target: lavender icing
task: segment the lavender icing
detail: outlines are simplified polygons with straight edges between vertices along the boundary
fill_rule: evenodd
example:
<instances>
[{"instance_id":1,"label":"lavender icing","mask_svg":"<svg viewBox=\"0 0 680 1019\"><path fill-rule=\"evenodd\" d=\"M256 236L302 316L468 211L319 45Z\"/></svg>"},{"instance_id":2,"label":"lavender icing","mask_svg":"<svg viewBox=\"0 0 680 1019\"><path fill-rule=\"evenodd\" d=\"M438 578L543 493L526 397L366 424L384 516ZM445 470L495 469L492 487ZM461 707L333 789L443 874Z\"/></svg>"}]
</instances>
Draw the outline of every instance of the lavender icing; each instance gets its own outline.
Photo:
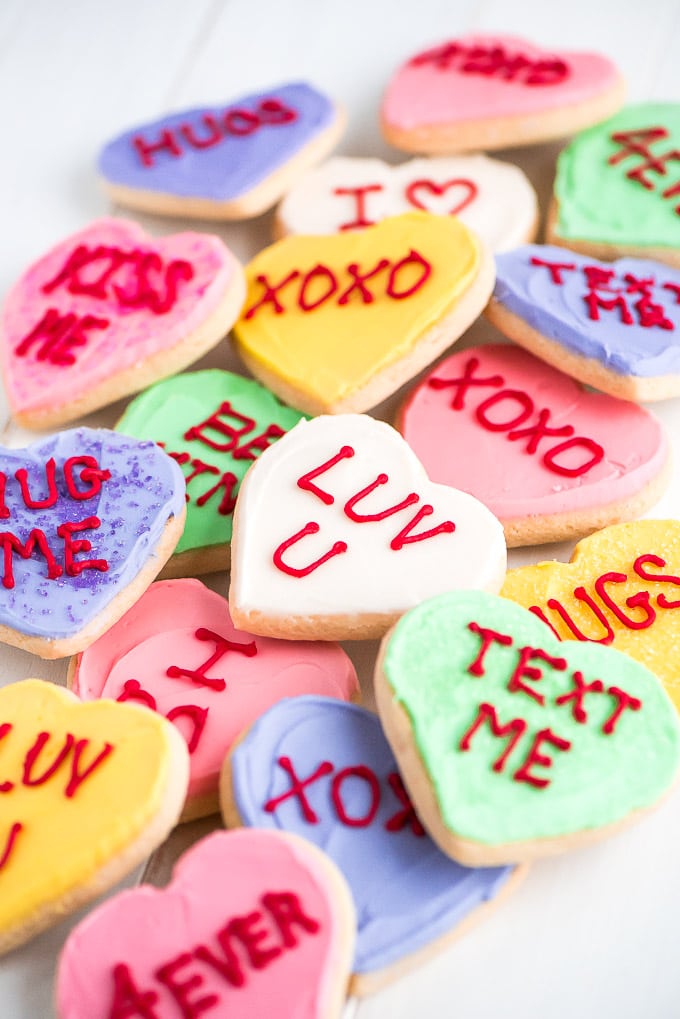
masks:
<instances>
[{"instance_id":1,"label":"lavender icing","mask_svg":"<svg viewBox=\"0 0 680 1019\"><path fill-rule=\"evenodd\" d=\"M663 264L645 260L624 258L609 264L556 246L527 245L496 257L497 278L493 298L545 337L562 345L571 352L584 357L597 359L609 369L627 376L653 377L680 372L680 273ZM607 302L622 294L633 320L632 324L623 323L621 307L598 308L599 320L591 319L585 297L589 291L583 268L592 266L616 272L609 288L598 291ZM663 314L673 327L642 326L635 305L640 299L640 293L627 292L626 273L641 279L654 279L649 291L651 301L663 307ZM531 265L531 257L575 266L575 270L562 271L563 284L554 283L547 267ZM668 282L679 289L675 291L665 286Z\"/></svg>"},{"instance_id":2,"label":"lavender icing","mask_svg":"<svg viewBox=\"0 0 680 1019\"><path fill-rule=\"evenodd\" d=\"M0 521L0 531L12 533L24 544L33 528L43 530L57 562L64 566L64 541L57 533L57 527L64 522L80 522L95 515L101 522L101 526L74 533L74 540L89 539L93 548L77 553L75 563L90 559L106 559L109 570L85 569L78 575L49 579L46 558L36 549L28 560L16 553L12 555L14 587L0 586L0 623L17 631L42 638L62 639L80 631L131 582L154 553L169 518L184 512L185 488L179 466L151 441L138 441L105 429L78 428L53 435L26 448L0 450L0 469L6 480L4 503L10 514ZM72 499L65 484L63 466L69 456L93 456L101 469L110 471L110 478L102 481L99 492L89 499ZM56 462L57 500L53 506L42 509L27 509L15 471L26 468L28 491L33 502L45 500L49 493L45 464L52 457ZM88 491L90 484L80 464L72 472L77 490Z\"/></svg>"},{"instance_id":3,"label":"lavender icing","mask_svg":"<svg viewBox=\"0 0 680 1019\"><path fill-rule=\"evenodd\" d=\"M305 83L292 83L242 97L229 105L185 110L136 127L115 138L104 147L99 158L99 171L111 183L148 191L167 193L184 197L198 197L221 201L235 199L251 190L293 157L317 135L329 127L335 116L335 107L327 97ZM250 134L230 134L223 131L221 140L210 147L198 148L191 144L180 129L188 124L195 138L205 140L210 137L211 118L221 125L230 111L243 110L251 113L266 100L277 100L296 113L295 119L280 123L264 123ZM142 137L147 145L157 143L165 131L169 131L181 154L160 150L153 154L151 166L145 166L134 144L134 137Z\"/></svg>"},{"instance_id":4,"label":"lavender icing","mask_svg":"<svg viewBox=\"0 0 680 1019\"><path fill-rule=\"evenodd\" d=\"M368 973L390 965L444 935L501 889L512 873L512 868L464 868L444 855L426 835L416 836L409 824L391 833L384 825L404 808L387 781L387 776L399 770L376 716L359 707L325 697L302 696L282 700L258 719L238 745L231 757L234 802L243 823L255 827L291 831L313 841L340 867L352 890L359 921L354 973ZM332 777L346 767L367 766L376 774L380 785L380 803L373 821L366 827L347 826L336 819L331 797ZM305 795L319 819L317 825L306 822L295 795L268 813L263 806L289 789L291 779L277 762L283 756L289 756L300 779L310 776L324 760L333 763L334 772L305 787ZM352 776L342 782L342 801L349 817L365 817L370 805L365 782Z\"/></svg>"}]
</instances>

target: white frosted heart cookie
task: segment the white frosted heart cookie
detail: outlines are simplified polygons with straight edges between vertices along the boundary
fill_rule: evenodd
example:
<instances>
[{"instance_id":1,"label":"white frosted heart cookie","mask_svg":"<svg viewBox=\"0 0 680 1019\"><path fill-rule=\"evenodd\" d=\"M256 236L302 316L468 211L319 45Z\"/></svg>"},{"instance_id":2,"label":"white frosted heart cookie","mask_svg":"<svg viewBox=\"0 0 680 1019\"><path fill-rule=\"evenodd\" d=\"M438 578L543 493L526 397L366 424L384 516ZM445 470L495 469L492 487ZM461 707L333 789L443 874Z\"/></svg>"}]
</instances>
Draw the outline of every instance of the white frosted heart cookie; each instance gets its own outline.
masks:
<instances>
[{"instance_id":1,"label":"white frosted heart cookie","mask_svg":"<svg viewBox=\"0 0 680 1019\"><path fill-rule=\"evenodd\" d=\"M522 170L517 166L477 154L457 157L414 159L393 167L379 159L334 157L304 175L283 199L277 210L276 231L279 236L294 234L330 234L372 226L387 217L417 210L443 215L455 215L480 238L489 249L496 252L511 250L534 236L538 217L537 199L533 188Z\"/></svg>"},{"instance_id":2,"label":"white frosted heart cookie","mask_svg":"<svg viewBox=\"0 0 680 1019\"><path fill-rule=\"evenodd\" d=\"M501 524L479 501L461 491L430 482L419 461L399 434L388 425L364 415L336 415L301 422L261 456L246 475L237 501L232 542L230 609L235 624L254 633L296 639L358 639L380 635L409 608L435 593L464 587L499 591L505 573L506 551Z\"/></svg>"}]
</instances>

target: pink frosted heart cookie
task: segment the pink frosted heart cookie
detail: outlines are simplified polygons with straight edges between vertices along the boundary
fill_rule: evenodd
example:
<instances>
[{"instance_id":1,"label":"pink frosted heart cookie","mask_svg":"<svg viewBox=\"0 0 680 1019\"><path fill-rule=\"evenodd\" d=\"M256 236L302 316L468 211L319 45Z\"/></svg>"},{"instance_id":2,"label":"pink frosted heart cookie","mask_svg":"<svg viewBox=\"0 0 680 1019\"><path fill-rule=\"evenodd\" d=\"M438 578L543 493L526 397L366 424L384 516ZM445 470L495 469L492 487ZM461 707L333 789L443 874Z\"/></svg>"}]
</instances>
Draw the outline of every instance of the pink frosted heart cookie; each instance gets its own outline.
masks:
<instances>
[{"instance_id":1,"label":"pink frosted heart cookie","mask_svg":"<svg viewBox=\"0 0 680 1019\"><path fill-rule=\"evenodd\" d=\"M191 768L187 802L183 815L184 820L218 810L217 788L220 770L224 758L238 734L279 698L311 693L346 700L359 698L357 677L350 659L338 645L272 640L237 630L231 621L226 600L194 579L156 582L120 621L70 664L69 685L82 700L105 698L143 704L174 722L188 742Z\"/></svg>"},{"instance_id":2,"label":"pink frosted heart cookie","mask_svg":"<svg viewBox=\"0 0 680 1019\"><path fill-rule=\"evenodd\" d=\"M261 456L246 475L237 502L232 543L230 607L235 624L256 633L287 638L354 639L379 636L409 608L433 594L457 588L499 589L505 573L506 551L502 528L497 519L475 498L449 487L432 483L408 445L391 426L364 415L336 415L301 422Z\"/></svg>"},{"instance_id":3,"label":"pink frosted heart cookie","mask_svg":"<svg viewBox=\"0 0 680 1019\"><path fill-rule=\"evenodd\" d=\"M572 379L517 346L487 345L456 353L440 363L410 394L400 413L400 430L433 480L459 488L477 497L502 521L509 547L559 540L588 533L610 523L638 517L655 503L665 488L670 471L668 442L660 421L639 405L588 391Z\"/></svg>"},{"instance_id":4,"label":"pink frosted heart cookie","mask_svg":"<svg viewBox=\"0 0 680 1019\"><path fill-rule=\"evenodd\" d=\"M448 41L412 57L393 75L384 98L381 115L383 133L389 142L402 150L437 154L514 146L565 136L616 113L623 101L624 84L619 71L608 58L592 53L547 51L523 39L504 35L471 35Z\"/></svg>"},{"instance_id":5,"label":"pink frosted heart cookie","mask_svg":"<svg viewBox=\"0 0 680 1019\"><path fill-rule=\"evenodd\" d=\"M218 237L189 232L153 240L136 224L125 220L101 219L63 241L27 269L10 292L4 306L0 346L6 390L14 419L25 427L41 429L61 425L144 387L191 364L224 337L239 314L245 289L242 267Z\"/></svg>"},{"instance_id":6,"label":"pink frosted heart cookie","mask_svg":"<svg viewBox=\"0 0 680 1019\"><path fill-rule=\"evenodd\" d=\"M271 1016L301 1019L340 1019L354 948L355 918L350 891L335 864L311 843L290 834L243 829L235 832L216 832L189 849L176 866L171 884L163 891L147 886L123 892L91 914L71 933L60 958L56 990L57 1011L60 1019L188 1019L202 1015L240 1019Z\"/></svg>"}]
</instances>

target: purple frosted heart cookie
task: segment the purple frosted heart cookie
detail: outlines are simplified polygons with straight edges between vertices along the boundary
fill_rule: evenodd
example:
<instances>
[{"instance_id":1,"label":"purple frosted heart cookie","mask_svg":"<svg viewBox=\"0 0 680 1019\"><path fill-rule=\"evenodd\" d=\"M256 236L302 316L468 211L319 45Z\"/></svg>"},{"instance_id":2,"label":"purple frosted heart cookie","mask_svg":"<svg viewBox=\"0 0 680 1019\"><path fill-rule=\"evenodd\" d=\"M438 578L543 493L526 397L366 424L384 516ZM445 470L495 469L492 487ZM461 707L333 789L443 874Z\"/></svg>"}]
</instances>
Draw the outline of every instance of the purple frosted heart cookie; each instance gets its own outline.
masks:
<instances>
[{"instance_id":1,"label":"purple frosted heart cookie","mask_svg":"<svg viewBox=\"0 0 680 1019\"><path fill-rule=\"evenodd\" d=\"M99 159L99 169L112 200L127 206L164 215L227 220L256 216L274 204L296 180L297 176L330 153L344 129L345 115L330 99L306 83L291 83L242 97L227 105L181 111L129 130L105 145Z\"/></svg>"},{"instance_id":2,"label":"purple frosted heart cookie","mask_svg":"<svg viewBox=\"0 0 680 1019\"><path fill-rule=\"evenodd\" d=\"M22 449L0 449L0 544L2 548L2 582L0 586L0 640L50 659L73 654L87 647L133 604L162 568L180 537L185 519L185 488L179 466L152 442L135 440L110 431L82 428L63 432Z\"/></svg>"},{"instance_id":3,"label":"purple frosted heart cookie","mask_svg":"<svg viewBox=\"0 0 680 1019\"><path fill-rule=\"evenodd\" d=\"M609 264L559 247L528 245L496 257L497 278L493 296L487 308L487 316L505 335L570 375L613 396L640 401L664 399L680 394L680 273L666 265L644 260L625 258Z\"/></svg>"}]
</instances>

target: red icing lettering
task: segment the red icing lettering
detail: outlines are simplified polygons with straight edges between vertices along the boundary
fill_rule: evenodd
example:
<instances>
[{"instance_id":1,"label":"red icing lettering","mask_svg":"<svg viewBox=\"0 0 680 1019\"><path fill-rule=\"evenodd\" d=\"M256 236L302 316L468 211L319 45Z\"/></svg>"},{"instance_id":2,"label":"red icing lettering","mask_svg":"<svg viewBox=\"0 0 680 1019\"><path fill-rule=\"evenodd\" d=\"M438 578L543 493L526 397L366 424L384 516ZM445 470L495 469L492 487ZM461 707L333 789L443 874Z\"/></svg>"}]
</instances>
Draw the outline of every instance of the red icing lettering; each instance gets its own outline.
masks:
<instances>
[{"instance_id":1,"label":"red icing lettering","mask_svg":"<svg viewBox=\"0 0 680 1019\"><path fill-rule=\"evenodd\" d=\"M137 679L129 679L124 682L123 689L117 698L117 702L123 702L131 700L138 701L153 710L157 710L157 703L153 695L142 689L141 685Z\"/></svg>"},{"instance_id":2,"label":"red icing lettering","mask_svg":"<svg viewBox=\"0 0 680 1019\"><path fill-rule=\"evenodd\" d=\"M375 298L365 284L368 279L370 279L389 266L389 260L384 258L379 260L375 267L367 272L362 273L357 263L352 263L348 265L347 269L352 281L350 285L338 299L338 305L342 306L348 303L351 296L356 289L359 292L361 299L364 304L372 303Z\"/></svg>"},{"instance_id":3,"label":"red icing lettering","mask_svg":"<svg viewBox=\"0 0 680 1019\"><path fill-rule=\"evenodd\" d=\"M492 77L504 82L512 81L524 86L549 86L563 81L570 73L569 65L557 57L530 58L521 53L510 54L502 44L475 44L468 46L458 42L450 42L420 54L410 61L411 66L430 64L442 72L453 71L457 73Z\"/></svg>"},{"instance_id":4,"label":"red icing lettering","mask_svg":"<svg viewBox=\"0 0 680 1019\"><path fill-rule=\"evenodd\" d=\"M265 811L273 813L279 805L292 797L296 798L299 802L304 819L311 824L319 824L319 819L309 802L305 791L306 787L333 771L333 765L328 761L323 761L313 773L304 780L299 779L290 758L286 756L278 758L278 763L291 779L291 786L285 793L268 801L264 806Z\"/></svg>"},{"instance_id":5,"label":"red icing lettering","mask_svg":"<svg viewBox=\"0 0 680 1019\"><path fill-rule=\"evenodd\" d=\"M277 945L271 945L267 947L262 944L270 936L270 932L262 925L263 917L261 912L253 912L242 917L232 920L229 926L230 933L241 941L246 951L250 964L256 969L263 969L275 958L281 954L281 947Z\"/></svg>"},{"instance_id":6,"label":"red icing lettering","mask_svg":"<svg viewBox=\"0 0 680 1019\"><path fill-rule=\"evenodd\" d=\"M439 184L429 179L419 179L411 182L405 189L405 198L413 206L424 211L430 211L427 205L422 202L417 196L418 192L422 191L439 196L445 194L449 189L462 187L465 193L461 199L447 212L451 215L457 215L475 199L478 193L478 188L474 181L464 178L457 178Z\"/></svg>"},{"instance_id":7,"label":"red icing lettering","mask_svg":"<svg viewBox=\"0 0 680 1019\"><path fill-rule=\"evenodd\" d=\"M309 492L317 497L326 505L331 505L334 501L334 497L329 493L321 489L313 483L316 478L327 471L341 460L351 458L356 454L352 447L346 445L341 447L339 452L319 466L306 473L298 479L297 486L301 489Z\"/></svg>"},{"instance_id":8,"label":"red icing lettering","mask_svg":"<svg viewBox=\"0 0 680 1019\"><path fill-rule=\"evenodd\" d=\"M562 751L568 751L571 747L571 742L558 736L549 727L539 731L535 736L528 754L523 764L513 775L513 780L526 782L538 788L544 788L550 784L550 780L533 774L530 769L535 766L548 768L552 766L553 762L552 758L540 752L541 744L548 743Z\"/></svg>"},{"instance_id":9,"label":"red icing lettering","mask_svg":"<svg viewBox=\"0 0 680 1019\"><path fill-rule=\"evenodd\" d=\"M297 947L298 942L293 929L298 927L307 933L314 934L320 930L320 925L318 921L304 913L298 896L291 892L270 892L264 894L262 898L263 905L269 912L281 935L283 945L287 948Z\"/></svg>"},{"instance_id":10,"label":"red icing lettering","mask_svg":"<svg viewBox=\"0 0 680 1019\"><path fill-rule=\"evenodd\" d=\"M173 157L178 157L182 155L182 151L173 134L168 128L162 131L158 140L154 142L148 142L141 135L137 135L132 138L132 143L144 167L153 167L155 160L154 158L157 153L164 152Z\"/></svg>"},{"instance_id":11,"label":"red icing lettering","mask_svg":"<svg viewBox=\"0 0 680 1019\"><path fill-rule=\"evenodd\" d=\"M576 265L573 263L562 263L549 261L541 259L533 255L529 261L533 265L547 268L550 274L552 282L561 286L564 283L563 272L576 270Z\"/></svg>"},{"instance_id":12,"label":"red icing lettering","mask_svg":"<svg viewBox=\"0 0 680 1019\"><path fill-rule=\"evenodd\" d=\"M41 775L34 777L33 772L44 748L51 738L50 732L40 732L33 745L26 754L23 765L22 784L29 787L41 785L50 779L71 755L71 772L63 794L68 798L72 798L86 779L106 760L115 747L107 742L94 760L84 770L79 771L81 756L91 743L88 738L77 740L71 733L67 734L63 745L54 758Z\"/></svg>"},{"instance_id":13,"label":"red icing lettering","mask_svg":"<svg viewBox=\"0 0 680 1019\"><path fill-rule=\"evenodd\" d=\"M154 974L157 980L166 987L177 1005L183 1019L195 1019L219 1003L218 995L211 994L200 997L194 996L194 992L200 990L204 983L204 979L199 973L195 972L186 979L179 980L177 976L178 971L185 968L193 962L192 955L188 953L183 953L157 969Z\"/></svg>"},{"instance_id":14,"label":"red icing lettering","mask_svg":"<svg viewBox=\"0 0 680 1019\"><path fill-rule=\"evenodd\" d=\"M653 554L644 554L637 557L633 567L636 574L642 579L657 583L669 583L675 586L680 586L680 577L669 575L651 574L644 569L647 563L661 568L666 566L666 562L660 557ZM669 601L664 593L657 595L657 603L660 608L671 609L680 607L680 600L676 601Z\"/></svg>"},{"instance_id":15,"label":"red icing lettering","mask_svg":"<svg viewBox=\"0 0 680 1019\"><path fill-rule=\"evenodd\" d=\"M504 725L500 725L495 707L487 703L482 703L479 707L477 717L462 738L459 745L460 751L467 751L471 749L471 741L473 736L477 731L487 720L494 736L498 738L508 737L508 743L502 754L492 765L493 770L497 772L503 771L506 761L523 735L527 728L527 724L525 720L517 718Z\"/></svg>"},{"instance_id":16,"label":"red icing lettering","mask_svg":"<svg viewBox=\"0 0 680 1019\"><path fill-rule=\"evenodd\" d=\"M532 687L527 685L523 680L528 679L535 681L542 679L543 674L541 670L535 666L528 664L532 658L541 660L556 670L564 670L568 667L565 659L551 656L541 649L526 646L519 649L519 659L516 667L509 680L508 689L512 692L523 692L532 697L541 705L545 705L545 698Z\"/></svg>"},{"instance_id":17,"label":"red icing lettering","mask_svg":"<svg viewBox=\"0 0 680 1019\"><path fill-rule=\"evenodd\" d=\"M218 691L223 691L226 687L226 681L222 678L212 678L207 676L208 670L222 658L230 650L251 658L257 654L256 642L240 643L234 642L204 627L199 627L195 632L196 639L203 642L208 641L215 643L215 651L196 669L181 668L175 665L169 666L166 671L167 676L171 678L186 678L196 685L203 686Z\"/></svg>"},{"instance_id":18,"label":"red icing lettering","mask_svg":"<svg viewBox=\"0 0 680 1019\"><path fill-rule=\"evenodd\" d=\"M187 142L194 148L199 149L205 149L210 148L219 143L222 139L222 134L217 120L211 113L205 113L200 117L199 124L202 124L207 130L205 137L197 137L196 131L191 123L184 123L179 126L179 131Z\"/></svg>"},{"instance_id":19,"label":"red icing lettering","mask_svg":"<svg viewBox=\"0 0 680 1019\"><path fill-rule=\"evenodd\" d=\"M217 451L231 454L234 459L254 460L256 456L254 450L262 451L267 448L271 440L282 436L285 432L278 425L270 424L262 434L244 444L241 443L241 439L256 429L257 423L255 419L240 413L228 401L224 401L210 416L197 425L190 427L182 437L187 441L199 441ZM230 419L238 423L236 426L224 419ZM214 473L219 473L213 466L210 470ZM226 441L221 441L222 436ZM210 433L216 433L215 437Z\"/></svg>"},{"instance_id":20,"label":"red icing lettering","mask_svg":"<svg viewBox=\"0 0 680 1019\"><path fill-rule=\"evenodd\" d=\"M409 297L420 290L432 273L432 264L414 249L411 249L408 255L401 259L392 266L387 282L386 293L389 297L396 299L404 299ZM420 268L420 273L412 283L404 289L398 289L397 285L401 275L406 271L407 280L411 279L413 274L409 270L414 266Z\"/></svg>"},{"instance_id":21,"label":"red icing lettering","mask_svg":"<svg viewBox=\"0 0 680 1019\"><path fill-rule=\"evenodd\" d=\"M456 393L450 405L452 409L461 410L465 407L465 396L470 386L492 386L497 387L503 384L504 380L501 375L494 375L487 378L476 378L475 374L480 364L478 357L471 357L466 363L462 377L454 379L445 379L437 377L431 378L428 382L428 386L436 390L452 387L456 387Z\"/></svg>"},{"instance_id":22,"label":"red icing lettering","mask_svg":"<svg viewBox=\"0 0 680 1019\"><path fill-rule=\"evenodd\" d=\"M3 850L0 856L0 872L7 865L11 857L19 835L24 829L24 825L18 821L12 824L7 836Z\"/></svg>"},{"instance_id":23,"label":"red icing lettering","mask_svg":"<svg viewBox=\"0 0 680 1019\"><path fill-rule=\"evenodd\" d=\"M468 666L467 671L474 676L481 676L485 674L484 665L484 661L487 651L494 642L504 646L508 646L512 645L513 641L511 636L502 634L494 630L480 626L478 623L473 621L468 624L468 629L472 632L482 637L482 645L477 656L473 662Z\"/></svg>"},{"instance_id":24,"label":"red icing lettering","mask_svg":"<svg viewBox=\"0 0 680 1019\"><path fill-rule=\"evenodd\" d=\"M331 786L331 796L339 820L344 824L351 827L368 827L374 819L380 803L380 789L378 780L374 772L364 765L344 768L335 775ZM347 812L341 794L343 784L347 778L360 779L366 783L370 798L370 802L364 816L351 817Z\"/></svg>"},{"instance_id":25,"label":"red icing lettering","mask_svg":"<svg viewBox=\"0 0 680 1019\"><path fill-rule=\"evenodd\" d=\"M573 426L569 424L556 427L549 427L547 423L551 415L550 409L544 408L539 413L537 421L529 427L509 432L508 439L512 441L516 441L522 438L529 438L525 450L526 454L534 454L537 450L539 442L546 437L561 437L572 436L574 432Z\"/></svg>"},{"instance_id":26,"label":"red icing lettering","mask_svg":"<svg viewBox=\"0 0 680 1019\"><path fill-rule=\"evenodd\" d=\"M112 997L107 1019L161 1019L154 1007L158 1000L158 994L154 991L141 991L135 983L128 966L124 964L117 964L112 971L113 987Z\"/></svg>"},{"instance_id":27,"label":"red icing lettering","mask_svg":"<svg viewBox=\"0 0 680 1019\"><path fill-rule=\"evenodd\" d=\"M276 98L270 98L259 101L258 108L261 121L264 124L278 125L292 122L297 120L298 116L297 112L293 107L287 106L280 100Z\"/></svg>"},{"instance_id":28,"label":"red icing lettering","mask_svg":"<svg viewBox=\"0 0 680 1019\"><path fill-rule=\"evenodd\" d=\"M95 515L78 522L66 522L57 526L57 534L64 539L64 554L65 572L70 576L79 576L84 569L93 569L103 572L108 571L109 567L108 561L104 559L87 559L76 562L74 556L80 553L91 551L92 545L89 539L73 539L73 534L84 530L100 528L101 522Z\"/></svg>"},{"instance_id":29,"label":"red icing lettering","mask_svg":"<svg viewBox=\"0 0 680 1019\"><path fill-rule=\"evenodd\" d=\"M168 721L173 722L181 732L181 727L177 725L177 721L182 718L188 718L192 727L189 736L185 736L189 753L193 754L196 750L198 746L206 724L208 715L208 708L197 706L199 705L180 705L172 708L165 714Z\"/></svg>"},{"instance_id":30,"label":"red icing lettering","mask_svg":"<svg viewBox=\"0 0 680 1019\"><path fill-rule=\"evenodd\" d=\"M313 310L323 304L337 292L338 284L336 276L328 266L318 263L303 276L298 296L298 304L302 311L307 312ZM307 289L317 279L326 280L326 289L312 300L307 300Z\"/></svg>"},{"instance_id":31,"label":"red icing lettering","mask_svg":"<svg viewBox=\"0 0 680 1019\"><path fill-rule=\"evenodd\" d=\"M360 514L355 511L355 506L379 487L389 482L388 475L380 473L373 482L357 493L346 502L343 511L348 518L357 523L370 522L384 519L418 502L420 497L415 493L410 493L400 502L386 509L372 513Z\"/></svg>"},{"instance_id":32,"label":"red icing lettering","mask_svg":"<svg viewBox=\"0 0 680 1019\"><path fill-rule=\"evenodd\" d=\"M238 136L246 136L251 134L257 130L259 126L259 119L256 115L245 109L233 109L226 112L224 116L223 121L226 133Z\"/></svg>"},{"instance_id":33,"label":"red icing lettering","mask_svg":"<svg viewBox=\"0 0 680 1019\"><path fill-rule=\"evenodd\" d=\"M494 394L479 404L476 410L476 417L480 424L489 431L505 431L515 427L525 421L530 417L534 410L533 400L525 393L519 390L504 390ZM495 421L489 418L487 411L499 403L508 400L513 400L521 407L513 418L503 421Z\"/></svg>"},{"instance_id":34,"label":"red icing lettering","mask_svg":"<svg viewBox=\"0 0 680 1019\"><path fill-rule=\"evenodd\" d=\"M614 710L612 714L602 726L602 731L608 735L613 733L618 722L625 709L628 708L633 711L638 711L642 708L642 704L641 700L628 694L624 691L617 687L612 686L607 689L607 693L615 698L617 702Z\"/></svg>"},{"instance_id":35,"label":"red icing lettering","mask_svg":"<svg viewBox=\"0 0 680 1019\"><path fill-rule=\"evenodd\" d=\"M81 756L90 744L90 740L85 738L74 743L72 749L71 774L65 790L65 796L70 799L76 794L83 782L101 766L114 750L114 746L106 741L103 748L87 767L79 771Z\"/></svg>"},{"instance_id":36,"label":"red icing lettering","mask_svg":"<svg viewBox=\"0 0 680 1019\"><path fill-rule=\"evenodd\" d=\"M411 533L425 517L431 515L435 510L430 504L424 504L419 509L408 524L403 527L390 543L390 549L397 551L401 550L404 545L425 540L443 533L453 533L455 529L455 523L451 521L444 521L434 527L415 534Z\"/></svg>"},{"instance_id":37,"label":"red icing lettering","mask_svg":"<svg viewBox=\"0 0 680 1019\"><path fill-rule=\"evenodd\" d=\"M594 585L596 592L604 604L616 617L626 627L633 630L644 629L651 625L656 617L656 613L649 603L650 596L648 592L638 592L626 599L626 605L631 608L638 607L643 608L645 614L643 619L635 619L623 612L619 605L612 599L607 590L606 585L612 583L624 583L627 579L626 574L615 572L608 572L597 578Z\"/></svg>"},{"instance_id":38,"label":"red icing lettering","mask_svg":"<svg viewBox=\"0 0 680 1019\"><path fill-rule=\"evenodd\" d=\"M200 507L206 504L214 495L223 489L223 494L218 507L218 514L226 516L231 515L235 509L236 501L236 488L238 485L238 477L232 472L227 471L223 473L217 483L196 499L196 505ZM217 470L213 473L219 473Z\"/></svg>"},{"instance_id":39,"label":"red icing lettering","mask_svg":"<svg viewBox=\"0 0 680 1019\"><path fill-rule=\"evenodd\" d=\"M601 680L596 679L586 685L582 672L578 670L572 673L572 677L574 685L574 689L567 693L556 698L555 703L558 705L568 704L570 701L574 701L572 712L574 718L576 722L583 724L587 723L587 715L583 705L584 698L587 693L604 693L604 686Z\"/></svg>"},{"instance_id":40,"label":"red icing lettering","mask_svg":"<svg viewBox=\"0 0 680 1019\"><path fill-rule=\"evenodd\" d=\"M194 950L195 957L211 966L217 973L233 987L242 987L246 981L238 956L232 945L234 931L230 922L218 932L217 938L222 954L221 959L205 945L199 945Z\"/></svg>"},{"instance_id":41,"label":"red icing lettering","mask_svg":"<svg viewBox=\"0 0 680 1019\"><path fill-rule=\"evenodd\" d=\"M0 741L6 737L11 731L13 727L11 723L2 723L0 726ZM0 793L9 793L14 787L14 782L10 781L6 781L0 784Z\"/></svg>"},{"instance_id":42,"label":"red icing lettering","mask_svg":"<svg viewBox=\"0 0 680 1019\"><path fill-rule=\"evenodd\" d=\"M567 476L579 476L586 473L604 459L604 449L600 444L587 437L573 437L555 446L543 454L543 462L551 471ZM574 466L557 463L556 458L567 451L578 448L584 448L591 456Z\"/></svg>"},{"instance_id":43,"label":"red icing lettering","mask_svg":"<svg viewBox=\"0 0 680 1019\"><path fill-rule=\"evenodd\" d=\"M376 220L367 219L366 206L366 195L373 193L382 192L384 189L382 184L370 184L368 185L354 187L334 188L332 193L337 196L342 197L347 196L353 198L355 203L355 219L339 225L339 230L359 229L374 225Z\"/></svg>"},{"instance_id":44,"label":"red icing lettering","mask_svg":"<svg viewBox=\"0 0 680 1019\"><path fill-rule=\"evenodd\" d=\"M6 475L2 472L0 472L0 519L6 519L10 517L10 511L5 502L7 479Z\"/></svg>"},{"instance_id":45,"label":"red icing lettering","mask_svg":"<svg viewBox=\"0 0 680 1019\"><path fill-rule=\"evenodd\" d=\"M283 561L283 554L307 535L318 533L320 529L319 524L313 521L308 523L288 539L281 543L273 553L273 563L281 571L291 576L298 577L304 577L309 575L330 559L347 551L347 543L343 541L336 541L330 549L317 559L302 567L294 567Z\"/></svg>"},{"instance_id":46,"label":"red icing lettering","mask_svg":"<svg viewBox=\"0 0 680 1019\"><path fill-rule=\"evenodd\" d=\"M76 500L83 501L95 497L101 492L102 482L111 479L111 472L107 469L101 469L95 457L87 455L69 457L64 464L64 475L69 496ZM82 466L79 477L79 481L90 486L82 490L77 487L74 472L75 466Z\"/></svg>"},{"instance_id":47,"label":"red icing lettering","mask_svg":"<svg viewBox=\"0 0 680 1019\"><path fill-rule=\"evenodd\" d=\"M680 150L672 149L662 154L656 155L652 154L651 147L652 143L667 138L669 134L668 130L662 127L649 128L651 129L616 132L611 135L611 140L622 147L607 160L610 165L616 165L631 156L637 157L641 162L631 169L627 170L626 175L629 179L634 180L650 191L655 189L656 183L646 176L649 171L664 177L668 172L667 163L680 160Z\"/></svg>"},{"instance_id":48,"label":"red icing lettering","mask_svg":"<svg viewBox=\"0 0 680 1019\"><path fill-rule=\"evenodd\" d=\"M20 358L31 353L35 341L43 341L37 348L36 359L41 362L46 361L57 366L69 366L75 363L76 357L72 352L74 348L85 346L88 341L87 330L108 328L109 320L87 314L80 319L74 312L62 316L56 309L51 308L46 310L41 320L16 348L15 352Z\"/></svg>"},{"instance_id":49,"label":"red icing lettering","mask_svg":"<svg viewBox=\"0 0 680 1019\"><path fill-rule=\"evenodd\" d=\"M408 827L416 837L425 837L425 831L417 815L401 777L398 772L392 772L387 777L388 784L399 802L402 808L385 822L385 829L390 832L398 832Z\"/></svg>"},{"instance_id":50,"label":"red icing lettering","mask_svg":"<svg viewBox=\"0 0 680 1019\"><path fill-rule=\"evenodd\" d=\"M590 609L595 617L601 624L605 632L603 637L587 637L578 627L561 603L555 599L551 598L547 600L547 607L556 611L577 640L596 642L608 645L614 641L614 632L609 622L601 609L588 593L583 586L579 586L573 591L574 597L584 602Z\"/></svg>"},{"instance_id":51,"label":"red icing lettering","mask_svg":"<svg viewBox=\"0 0 680 1019\"><path fill-rule=\"evenodd\" d=\"M43 499L35 500L31 497L28 485L28 471L24 468L18 469L15 474L16 479L19 481L22 499L27 508L32 509L44 509L54 506L58 498L58 492L56 482L56 460L52 457L45 463L45 474L47 483L48 493Z\"/></svg>"},{"instance_id":52,"label":"red icing lettering","mask_svg":"<svg viewBox=\"0 0 680 1019\"><path fill-rule=\"evenodd\" d=\"M251 319L259 309L269 304L273 304L273 310L275 314L282 314L285 310L278 297L278 292L301 275L298 270L292 270L277 284L271 285L266 276L262 274L256 276L256 281L260 286L264 287L264 294L246 311L244 316L246 320Z\"/></svg>"},{"instance_id":53,"label":"red icing lettering","mask_svg":"<svg viewBox=\"0 0 680 1019\"><path fill-rule=\"evenodd\" d=\"M15 585L13 569L13 553L17 553L24 559L29 559L36 548L44 557L48 568L47 575L49 579L55 579L61 576L63 572L62 566L58 564L49 546L46 535L39 529L32 529L25 543L22 543L12 532L0 532L0 546L3 552L3 586L8 589L12 589Z\"/></svg>"}]
</instances>

